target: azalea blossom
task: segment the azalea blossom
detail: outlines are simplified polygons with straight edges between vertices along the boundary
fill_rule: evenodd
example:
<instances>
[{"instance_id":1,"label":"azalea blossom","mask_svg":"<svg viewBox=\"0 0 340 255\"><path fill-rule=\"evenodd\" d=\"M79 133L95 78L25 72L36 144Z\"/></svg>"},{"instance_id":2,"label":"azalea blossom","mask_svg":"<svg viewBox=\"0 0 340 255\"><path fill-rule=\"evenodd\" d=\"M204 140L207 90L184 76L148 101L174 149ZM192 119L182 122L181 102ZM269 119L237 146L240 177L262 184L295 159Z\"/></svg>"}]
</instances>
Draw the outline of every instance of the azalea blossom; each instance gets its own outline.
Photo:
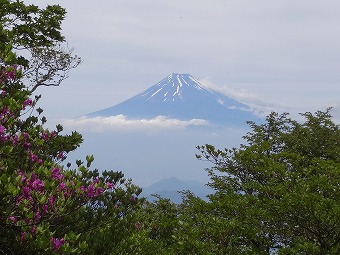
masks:
<instances>
[{"instance_id":1,"label":"azalea blossom","mask_svg":"<svg viewBox=\"0 0 340 255\"><path fill-rule=\"evenodd\" d=\"M59 251L61 247L65 242L64 238L53 238L51 239L52 245L52 251Z\"/></svg>"}]
</instances>

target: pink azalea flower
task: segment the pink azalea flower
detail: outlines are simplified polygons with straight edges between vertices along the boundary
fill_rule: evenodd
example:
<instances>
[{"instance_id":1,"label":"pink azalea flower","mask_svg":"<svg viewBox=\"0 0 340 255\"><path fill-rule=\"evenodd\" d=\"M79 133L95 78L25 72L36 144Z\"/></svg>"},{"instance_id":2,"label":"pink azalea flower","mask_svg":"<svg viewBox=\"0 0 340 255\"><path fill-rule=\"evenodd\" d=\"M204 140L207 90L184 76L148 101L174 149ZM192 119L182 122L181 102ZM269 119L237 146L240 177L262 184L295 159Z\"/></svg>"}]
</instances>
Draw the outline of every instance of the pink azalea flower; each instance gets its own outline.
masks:
<instances>
[{"instance_id":1,"label":"pink azalea flower","mask_svg":"<svg viewBox=\"0 0 340 255\"><path fill-rule=\"evenodd\" d=\"M106 184L106 188L110 189L114 188L114 184L109 182L106 182L105 186Z\"/></svg>"},{"instance_id":2,"label":"pink azalea flower","mask_svg":"<svg viewBox=\"0 0 340 255\"><path fill-rule=\"evenodd\" d=\"M7 71L6 74L8 78L14 80L15 78L15 71L13 70L9 71Z\"/></svg>"},{"instance_id":3,"label":"pink azalea flower","mask_svg":"<svg viewBox=\"0 0 340 255\"><path fill-rule=\"evenodd\" d=\"M60 173L61 170L59 170L61 169L56 167L52 169L51 174L51 178L54 179L59 180L59 181L63 178L63 174Z\"/></svg>"},{"instance_id":4,"label":"pink azalea flower","mask_svg":"<svg viewBox=\"0 0 340 255\"><path fill-rule=\"evenodd\" d=\"M137 198L135 196L131 196L129 200L131 200L129 201L133 203L136 202Z\"/></svg>"},{"instance_id":5,"label":"pink azalea flower","mask_svg":"<svg viewBox=\"0 0 340 255\"><path fill-rule=\"evenodd\" d=\"M95 192L95 196L98 196L102 194L104 190L103 189L102 187L98 187Z\"/></svg>"},{"instance_id":6,"label":"pink azalea flower","mask_svg":"<svg viewBox=\"0 0 340 255\"><path fill-rule=\"evenodd\" d=\"M51 195L48 200L49 203L51 207L54 205L55 201L54 197L55 196Z\"/></svg>"},{"instance_id":7,"label":"pink azalea flower","mask_svg":"<svg viewBox=\"0 0 340 255\"><path fill-rule=\"evenodd\" d=\"M6 129L4 126L0 126L0 134L1 134L5 133Z\"/></svg>"},{"instance_id":8,"label":"pink azalea flower","mask_svg":"<svg viewBox=\"0 0 340 255\"><path fill-rule=\"evenodd\" d=\"M41 219L41 215L40 212L37 212L34 216L34 221L36 222L40 220Z\"/></svg>"},{"instance_id":9,"label":"pink azalea flower","mask_svg":"<svg viewBox=\"0 0 340 255\"><path fill-rule=\"evenodd\" d=\"M62 182L59 184L60 191L61 190L65 190L66 188L66 184Z\"/></svg>"},{"instance_id":10,"label":"pink azalea flower","mask_svg":"<svg viewBox=\"0 0 340 255\"><path fill-rule=\"evenodd\" d=\"M13 145L14 145L18 144L19 140L18 136L16 135L15 135L12 140Z\"/></svg>"},{"instance_id":11,"label":"pink azalea flower","mask_svg":"<svg viewBox=\"0 0 340 255\"><path fill-rule=\"evenodd\" d=\"M9 216L9 220L13 223L16 224L17 220L18 219L14 216Z\"/></svg>"},{"instance_id":12,"label":"pink azalea flower","mask_svg":"<svg viewBox=\"0 0 340 255\"><path fill-rule=\"evenodd\" d=\"M66 159L66 157L63 152L59 152L57 156L57 158L62 160L62 161Z\"/></svg>"},{"instance_id":13,"label":"pink azalea flower","mask_svg":"<svg viewBox=\"0 0 340 255\"><path fill-rule=\"evenodd\" d=\"M33 163L38 161L39 159L37 155L33 154L31 155L31 159Z\"/></svg>"},{"instance_id":14,"label":"pink azalea flower","mask_svg":"<svg viewBox=\"0 0 340 255\"><path fill-rule=\"evenodd\" d=\"M27 150L28 149L31 147L30 143L26 142L25 141L24 146Z\"/></svg>"},{"instance_id":15,"label":"pink azalea flower","mask_svg":"<svg viewBox=\"0 0 340 255\"><path fill-rule=\"evenodd\" d=\"M51 238L52 246L52 251L55 251L60 250L61 247L65 242L64 238L58 239L60 238Z\"/></svg>"},{"instance_id":16,"label":"pink azalea flower","mask_svg":"<svg viewBox=\"0 0 340 255\"><path fill-rule=\"evenodd\" d=\"M21 178L21 182L25 182L27 178L25 174L23 172L19 171L18 174Z\"/></svg>"},{"instance_id":17,"label":"pink azalea flower","mask_svg":"<svg viewBox=\"0 0 340 255\"><path fill-rule=\"evenodd\" d=\"M92 184L88 186L87 191L87 195L89 198L93 198L95 195L95 189L93 185Z\"/></svg>"},{"instance_id":18,"label":"pink azalea flower","mask_svg":"<svg viewBox=\"0 0 340 255\"><path fill-rule=\"evenodd\" d=\"M25 141L27 141L29 137L27 133L25 132L23 132L22 135L23 136Z\"/></svg>"},{"instance_id":19,"label":"pink azalea flower","mask_svg":"<svg viewBox=\"0 0 340 255\"><path fill-rule=\"evenodd\" d=\"M34 236L36 234L36 230L37 230L36 226L32 226L31 228L31 232Z\"/></svg>"},{"instance_id":20,"label":"pink azalea flower","mask_svg":"<svg viewBox=\"0 0 340 255\"><path fill-rule=\"evenodd\" d=\"M48 209L48 205L47 204L43 204L45 205L42 205L41 210L42 208L42 213L45 214L46 213Z\"/></svg>"},{"instance_id":21,"label":"pink azalea flower","mask_svg":"<svg viewBox=\"0 0 340 255\"><path fill-rule=\"evenodd\" d=\"M49 137L47 133L45 132L44 131L41 135L41 138L45 141L49 139Z\"/></svg>"},{"instance_id":22,"label":"pink azalea flower","mask_svg":"<svg viewBox=\"0 0 340 255\"><path fill-rule=\"evenodd\" d=\"M26 232L21 232L20 237L21 242L23 242L24 241L26 236L25 233Z\"/></svg>"},{"instance_id":23,"label":"pink azalea flower","mask_svg":"<svg viewBox=\"0 0 340 255\"><path fill-rule=\"evenodd\" d=\"M31 185L31 186L33 190L41 192L44 191L44 186L45 186L44 182L39 179L37 179L33 181Z\"/></svg>"},{"instance_id":24,"label":"pink azalea flower","mask_svg":"<svg viewBox=\"0 0 340 255\"><path fill-rule=\"evenodd\" d=\"M25 109L27 105L28 106L31 106L33 103L32 99L29 98L27 99L23 102L23 107L21 108Z\"/></svg>"}]
</instances>

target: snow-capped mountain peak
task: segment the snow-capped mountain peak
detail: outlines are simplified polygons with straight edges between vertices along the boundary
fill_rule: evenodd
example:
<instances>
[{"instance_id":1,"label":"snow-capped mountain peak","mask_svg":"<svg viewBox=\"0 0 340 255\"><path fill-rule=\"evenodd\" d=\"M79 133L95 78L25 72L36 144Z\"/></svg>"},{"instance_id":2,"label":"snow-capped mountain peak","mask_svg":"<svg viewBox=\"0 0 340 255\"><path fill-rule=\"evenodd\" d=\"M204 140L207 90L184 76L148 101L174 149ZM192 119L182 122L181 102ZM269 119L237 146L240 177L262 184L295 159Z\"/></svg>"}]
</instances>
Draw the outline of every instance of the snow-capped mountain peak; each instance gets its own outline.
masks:
<instances>
[{"instance_id":1,"label":"snow-capped mountain peak","mask_svg":"<svg viewBox=\"0 0 340 255\"><path fill-rule=\"evenodd\" d=\"M91 113L86 116L91 117L95 117L99 116L103 117L120 115L121 114L130 119L151 119L160 116L182 120L201 119L205 120L211 123L226 124L226 123L235 125L243 124L248 120L254 120L258 118L251 112L250 107L209 88L208 88L198 80L189 74L184 74L172 73L164 79L140 93L121 103L108 108Z\"/></svg>"},{"instance_id":2,"label":"snow-capped mountain peak","mask_svg":"<svg viewBox=\"0 0 340 255\"><path fill-rule=\"evenodd\" d=\"M202 83L193 77L189 74L182 74L172 73L167 77L162 80L152 87L145 91L140 94L141 96L146 98L147 101L152 99L159 101L160 99L165 102L170 101L174 101L178 100L185 101L183 96L184 90L190 88L194 88L198 90L204 90L209 91Z\"/></svg>"}]
</instances>

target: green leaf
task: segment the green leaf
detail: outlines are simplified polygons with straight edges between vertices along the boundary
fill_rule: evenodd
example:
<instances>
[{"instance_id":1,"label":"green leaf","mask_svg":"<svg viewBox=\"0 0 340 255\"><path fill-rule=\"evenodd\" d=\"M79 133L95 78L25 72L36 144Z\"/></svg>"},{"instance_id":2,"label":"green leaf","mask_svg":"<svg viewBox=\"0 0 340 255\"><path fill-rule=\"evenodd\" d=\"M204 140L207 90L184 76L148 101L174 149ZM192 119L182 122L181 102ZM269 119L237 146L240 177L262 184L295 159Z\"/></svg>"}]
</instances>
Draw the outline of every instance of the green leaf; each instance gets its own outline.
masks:
<instances>
[{"instance_id":1,"label":"green leaf","mask_svg":"<svg viewBox=\"0 0 340 255\"><path fill-rule=\"evenodd\" d=\"M10 178L6 175L8 174L3 173L5 174L3 174L0 176L0 180L2 184L6 184L8 182L8 178Z\"/></svg>"}]
</instances>

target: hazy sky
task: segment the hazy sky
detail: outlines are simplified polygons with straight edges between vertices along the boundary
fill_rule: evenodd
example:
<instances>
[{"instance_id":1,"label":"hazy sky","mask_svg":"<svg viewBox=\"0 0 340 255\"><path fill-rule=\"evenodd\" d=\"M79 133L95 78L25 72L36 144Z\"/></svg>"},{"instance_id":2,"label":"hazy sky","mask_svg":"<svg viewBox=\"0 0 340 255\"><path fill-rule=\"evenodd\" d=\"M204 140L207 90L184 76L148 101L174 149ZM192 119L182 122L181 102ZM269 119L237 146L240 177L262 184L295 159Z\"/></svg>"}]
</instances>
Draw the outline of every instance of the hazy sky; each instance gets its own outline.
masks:
<instances>
[{"instance_id":1,"label":"hazy sky","mask_svg":"<svg viewBox=\"0 0 340 255\"><path fill-rule=\"evenodd\" d=\"M71 72L69 78L59 88L43 88L37 91L43 95L41 106L50 123L61 119L67 128L77 128L85 135L85 143L72 158L83 157L87 154L96 154L95 168L122 170L138 184L146 185L161 179L174 176L184 179L206 180L205 165L195 159L195 146L208 143L221 147L237 146L245 131L224 129L202 131L194 127L186 130L187 124L196 126L197 122L157 119L143 122L127 121L123 117L114 119L99 119L88 121L70 119L98 110L112 106L129 98L155 84L171 73L189 73L196 78L238 100L264 111L276 110L280 112L287 111L295 115L299 112L322 110L334 105L333 115L340 121L340 0L232 0L112 0L108 1L68 0L26 0L40 5L59 4L67 9L68 14L63 24L63 32L69 44L83 60L81 66Z\"/></svg>"},{"instance_id":2,"label":"hazy sky","mask_svg":"<svg viewBox=\"0 0 340 255\"><path fill-rule=\"evenodd\" d=\"M226 94L246 103L257 106L261 109L273 109L292 112L323 110L329 105L337 108L332 112L340 120L340 1L336 0L280 0L276 1L264 0L251 1L237 0L123 0L97 1L35 0L30 2L43 6L47 4L59 4L67 9L68 14L63 24L63 31L70 45L83 60L83 64L70 73L70 78L63 83L61 87L42 89L44 110L54 118L66 118L78 116L117 104L153 85L172 72L188 73L212 86L223 90Z\"/></svg>"}]
</instances>

